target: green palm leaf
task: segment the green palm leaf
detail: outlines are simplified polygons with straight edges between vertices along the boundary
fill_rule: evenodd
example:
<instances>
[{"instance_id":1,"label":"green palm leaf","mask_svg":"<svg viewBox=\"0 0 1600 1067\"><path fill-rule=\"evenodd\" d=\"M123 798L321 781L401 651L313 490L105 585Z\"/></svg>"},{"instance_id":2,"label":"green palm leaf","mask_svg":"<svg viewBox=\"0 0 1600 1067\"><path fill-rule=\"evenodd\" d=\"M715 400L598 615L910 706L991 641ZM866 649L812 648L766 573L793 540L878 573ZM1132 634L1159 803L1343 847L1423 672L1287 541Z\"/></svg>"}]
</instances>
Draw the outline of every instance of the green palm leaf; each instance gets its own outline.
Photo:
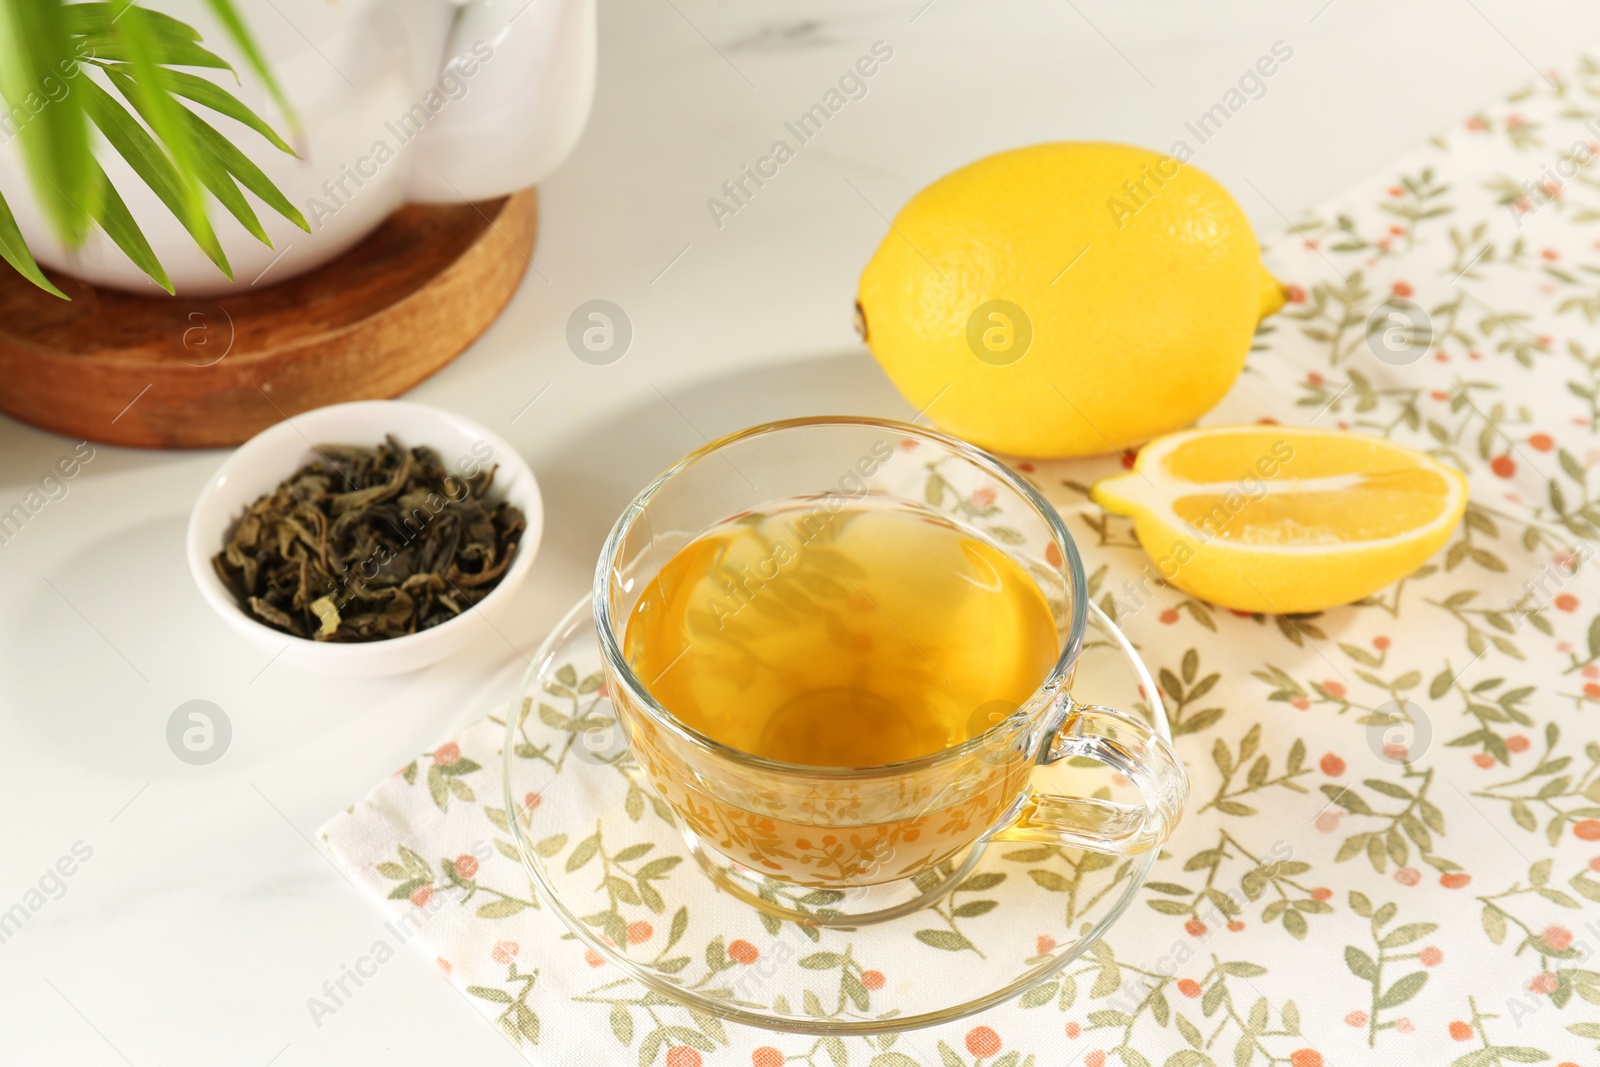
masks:
<instances>
[{"instance_id":1,"label":"green palm leaf","mask_svg":"<svg viewBox=\"0 0 1600 1067\"><path fill-rule=\"evenodd\" d=\"M105 34L113 23L123 18L134 18L139 20L151 31L163 37L196 42L202 38L199 32L176 18L145 7L123 7L123 5L103 2L70 3L61 8L68 32L77 35Z\"/></svg>"},{"instance_id":2,"label":"green palm leaf","mask_svg":"<svg viewBox=\"0 0 1600 1067\"><path fill-rule=\"evenodd\" d=\"M170 293L174 287L124 201L94 157L89 129L96 128L228 278L232 271L207 214L207 192L259 240L271 244L245 190L309 233L307 221L257 165L178 98L186 99L250 127L280 151L295 153L273 128L227 90L178 66L234 71L225 59L203 46L200 32L182 21L129 0L69 3L64 0L0 0L0 97L25 115L18 137L32 188L58 238L72 247L82 243L92 222L98 224L131 261ZM231 0L206 0L210 8L291 123L297 122L292 108ZM4 200L0 198L0 257L35 285L66 298L40 270ZM102 70L133 112L89 77L94 69Z\"/></svg>"},{"instance_id":3,"label":"green palm leaf","mask_svg":"<svg viewBox=\"0 0 1600 1067\"><path fill-rule=\"evenodd\" d=\"M216 235L204 213L193 219L185 210L179 176L173 163L147 131L112 97L85 77L81 87L91 119L115 150L119 153L188 231L207 255L231 281L233 274Z\"/></svg>"},{"instance_id":4,"label":"green palm leaf","mask_svg":"<svg viewBox=\"0 0 1600 1067\"><path fill-rule=\"evenodd\" d=\"M96 216L96 220L110 237L131 261L171 294L174 288L168 276L118 193L102 169L96 163L95 167L103 193L100 212Z\"/></svg>"},{"instance_id":5,"label":"green palm leaf","mask_svg":"<svg viewBox=\"0 0 1600 1067\"><path fill-rule=\"evenodd\" d=\"M28 249L11 211L4 198L0 196L0 256L23 276L40 288L63 299L70 299L44 275Z\"/></svg>"},{"instance_id":6,"label":"green palm leaf","mask_svg":"<svg viewBox=\"0 0 1600 1067\"><path fill-rule=\"evenodd\" d=\"M163 69L157 56L162 43L146 18L125 18L132 7L132 0L117 0L113 5L117 9L112 21L114 33L126 51L134 76L123 80L118 88L137 108L141 116L164 144L171 157L177 179L181 219L191 232L206 227L205 206L200 186L207 176L202 171L188 124L182 116L182 110L165 86ZM223 181L231 187L224 174Z\"/></svg>"},{"instance_id":7,"label":"green palm leaf","mask_svg":"<svg viewBox=\"0 0 1600 1067\"><path fill-rule=\"evenodd\" d=\"M227 61L194 41L156 35L157 61L164 65L197 67L226 70L233 74L234 69ZM83 43L85 57L99 60L128 62L132 59L120 37L111 31L85 34L77 39ZM49 4L55 0L41 0Z\"/></svg>"},{"instance_id":8,"label":"green palm leaf","mask_svg":"<svg viewBox=\"0 0 1600 1067\"><path fill-rule=\"evenodd\" d=\"M24 160L40 204L53 226L68 242L82 242L93 214L98 187L93 180L89 137L80 99L69 91L59 99L50 99L50 87L62 83L64 73L74 67L79 59L60 4L54 0L0 0L0 93L11 107L29 116L17 131Z\"/></svg>"},{"instance_id":9,"label":"green palm leaf","mask_svg":"<svg viewBox=\"0 0 1600 1067\"><path fill-rule=\"evenodd\" d=\"M293 131L299 128L298 118L292 105L268 65L231 0L207 0L209 5L253 70L283 112Z\"/></svg>"},{"instance_id":10,"label":"green palm leaf","mask_svg":"<svg viewBox=\"0 0 1600 1067\"><path fill-rule=\"evenodd\" d=\"M302 215L256 165L219 132L190 110L173 102L189 129L197 152L196 164L200 179L213 194L255 236L270 247L271 242L260 227L254 212L233 183L234 178L275 210L309 233L309 226ZM128 66L107 64L104 68L115 87L128 99L148 122L150 117L145 114ZM254 117L245 106L230 97L237 109Z\"/></svg>"},{"instance_id":11,"label":"green palm leaf","mask_svg":"<svg viewBox=\"0 0 1600 1067\"><path fill-rule=\"evenodd\" d=\"M255 130L281 151L296 156L292 148L259 116L231 94L206 79L181 71L168 69L166 73L166 86L170 91L227 116Z\"/></svg>"},{"instance_id":12,"label":"green palm leaf","mask_svg":"<svg viewBox=\"0 0 1600 1067\"><path fill-rule=\"evenodd\" d=\"M193 114L171 99L167 98L175 113L174 118L183 124L186 135L185 146L191 154L188 163L198 181L256 238L270 247L271 243L254 210L240 192L225 167L221 166L214 152L207 152L197 144L191 122ZM147 94L142 92L136 80L121 67L106 67L106 71L112 83L151 128L156 127L148 108ZM173 146L165 132L160 137L171 153Z\"/></svg>"},{"instance_id":13,"label":"green palm leaf","mask_svg":"<svg viewBox=\"0 0 1600 1067\"><path fill-rule=\"evenodd\" d=\"M230 175L274 210L308 233L312 230L303 215L255 164L219 132L194 113L184 108L203 156L209 153Z\"/></svg>"}]
</instances>

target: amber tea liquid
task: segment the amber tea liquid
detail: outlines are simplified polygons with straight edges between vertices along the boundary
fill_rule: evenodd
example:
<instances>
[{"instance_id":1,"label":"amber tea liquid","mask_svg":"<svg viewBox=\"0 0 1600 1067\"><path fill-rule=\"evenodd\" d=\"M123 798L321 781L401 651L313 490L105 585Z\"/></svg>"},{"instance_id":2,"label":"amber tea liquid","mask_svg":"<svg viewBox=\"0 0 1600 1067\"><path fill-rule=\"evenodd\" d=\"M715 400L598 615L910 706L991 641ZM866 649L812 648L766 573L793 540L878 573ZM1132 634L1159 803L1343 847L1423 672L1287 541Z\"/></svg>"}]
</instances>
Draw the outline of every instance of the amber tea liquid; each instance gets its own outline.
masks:
<instances>
[{"instance_id":1,"label":"amber tea liquid","mask_svg":"<svg viewBox=\"0 0 1600 1067\"><path fill-rule=\"evenodd\" d=\"M1015 708L1033 696L1061 651L1056 622L1037 583L1008 554L936 513L906 506L855 504L833 513L806 499L776 505L710 529L677 552L642 592L625 629L624 652L636 675L662 706L692 729L738 751L785 763L831 768L869 768L914 759L961 743L992 725L996 709ZM735 804L692 781L655 730L632 717L634 748L656 785L702 839L732 858L802 884L883 882L925 869L965 845L1018 798L1031 762L1026 753L954 765L955 780L917 785L928 792L925 805L906 818L907 796L867 796L836 780L822 779L806 811L766 811L758 778L745 784L751 799Z\"/></svg>"}]
</instances>

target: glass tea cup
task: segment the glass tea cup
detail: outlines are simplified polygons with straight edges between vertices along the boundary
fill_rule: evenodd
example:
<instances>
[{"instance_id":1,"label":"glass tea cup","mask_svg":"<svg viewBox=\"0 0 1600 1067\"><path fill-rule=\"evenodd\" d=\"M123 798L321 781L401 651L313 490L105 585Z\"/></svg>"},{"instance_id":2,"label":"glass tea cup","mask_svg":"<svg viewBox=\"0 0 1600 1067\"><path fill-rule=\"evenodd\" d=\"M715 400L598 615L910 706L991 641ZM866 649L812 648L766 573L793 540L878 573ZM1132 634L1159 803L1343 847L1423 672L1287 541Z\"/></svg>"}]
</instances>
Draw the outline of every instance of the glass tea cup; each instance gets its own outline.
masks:
<instances>
[{"instance_id":1,"label":"glass tea cup","mask_svg":"<svg viewBox=\"0 0 1600 1067\"><path fill-rule=\"evenodd\" d=\"M593 607L609 694L641 770L676 816L691 853L720 885L762 909L788 915L775 884L851 891L856 899L824 916L805 910L804 921L825 925L875 921L920 908L960 880L986 842L1026 840L1125 856L1158 847L1179 820L1187 793L1185 770L1167 742L1135 715L1075 701L1068 690L1085 635L1087 595L1080 557L1058 513L1026 481L988 454L954 438L912 425L868 418L830 417L771 423L731 434L687 456L642 491L620 516L602 550L595 576ZM1056 659L1030 696L1019 703L990 703L973 709L966 740L923 756L874 766L828 767L784 762L739 750L695 730L660 702L626 655L626 629L653 580L684 546L732 518L799 501L819 523L850 507L900 508L945 523L1007 555L1038 587L1054 626ZM1099 768L1098 789L1040 789L1035 768L1069 764ZM672 670L703 670L690 646Z\"/></svg>"}]
</instances>

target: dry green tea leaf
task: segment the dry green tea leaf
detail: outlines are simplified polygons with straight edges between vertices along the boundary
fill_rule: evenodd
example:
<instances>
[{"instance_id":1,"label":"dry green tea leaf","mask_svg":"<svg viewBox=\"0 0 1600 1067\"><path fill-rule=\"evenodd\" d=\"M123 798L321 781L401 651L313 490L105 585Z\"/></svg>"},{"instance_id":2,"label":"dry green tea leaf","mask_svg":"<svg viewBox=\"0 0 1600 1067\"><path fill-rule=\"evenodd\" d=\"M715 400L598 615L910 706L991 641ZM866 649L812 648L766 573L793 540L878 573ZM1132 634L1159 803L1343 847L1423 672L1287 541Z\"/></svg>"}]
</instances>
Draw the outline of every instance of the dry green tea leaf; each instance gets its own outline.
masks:
<instances>
[{"instance_id":1,"label":"dry green tea leaf","mask_svg":"<svg viewBox=\"0 0 1600 1067\"><path fill-rule=\"evenodd\" d=\"M514 556L527 522L519 509L506 502L488 500L495 468L452 475L429 447L406 449L391 436L375 448L322 444L318 456L251 505L229 530L222 552L213 557L213 565L244 611L268 625L298 637L337 642L373 641L409 634L446 622L478 603L499 583Z\"/></svg>"}]
</instances>

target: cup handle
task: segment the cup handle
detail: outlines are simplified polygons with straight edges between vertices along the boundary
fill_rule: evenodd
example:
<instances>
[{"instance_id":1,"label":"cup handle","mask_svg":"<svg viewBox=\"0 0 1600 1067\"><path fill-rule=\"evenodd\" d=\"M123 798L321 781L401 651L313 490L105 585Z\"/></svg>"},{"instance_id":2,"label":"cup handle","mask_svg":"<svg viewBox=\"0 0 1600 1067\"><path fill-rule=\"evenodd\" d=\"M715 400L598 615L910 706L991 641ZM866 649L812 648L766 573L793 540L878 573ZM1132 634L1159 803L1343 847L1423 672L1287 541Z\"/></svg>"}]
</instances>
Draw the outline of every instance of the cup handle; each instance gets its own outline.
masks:
<instances>
[{"instance_id":1,"label":"cup handle","mask_svg":"<svg viewBox=\"0 0 1600 1067\"><path fill-rule=\"evenodd\" d=\"M1037 760L1043 766L1073 757L1089 757L1128 777L1141 796L1142 804L1136 805L1101 799L1050 794L1031 787L1017 819L989 836L992 841L1050 843L1103 853L1133 855L1161 845L1179 821L1188 793L1187 772L1169 743L1142 721L1116 709L1078 703L1065 695L1066 714Z\"/></svg>"}]
</instances>

